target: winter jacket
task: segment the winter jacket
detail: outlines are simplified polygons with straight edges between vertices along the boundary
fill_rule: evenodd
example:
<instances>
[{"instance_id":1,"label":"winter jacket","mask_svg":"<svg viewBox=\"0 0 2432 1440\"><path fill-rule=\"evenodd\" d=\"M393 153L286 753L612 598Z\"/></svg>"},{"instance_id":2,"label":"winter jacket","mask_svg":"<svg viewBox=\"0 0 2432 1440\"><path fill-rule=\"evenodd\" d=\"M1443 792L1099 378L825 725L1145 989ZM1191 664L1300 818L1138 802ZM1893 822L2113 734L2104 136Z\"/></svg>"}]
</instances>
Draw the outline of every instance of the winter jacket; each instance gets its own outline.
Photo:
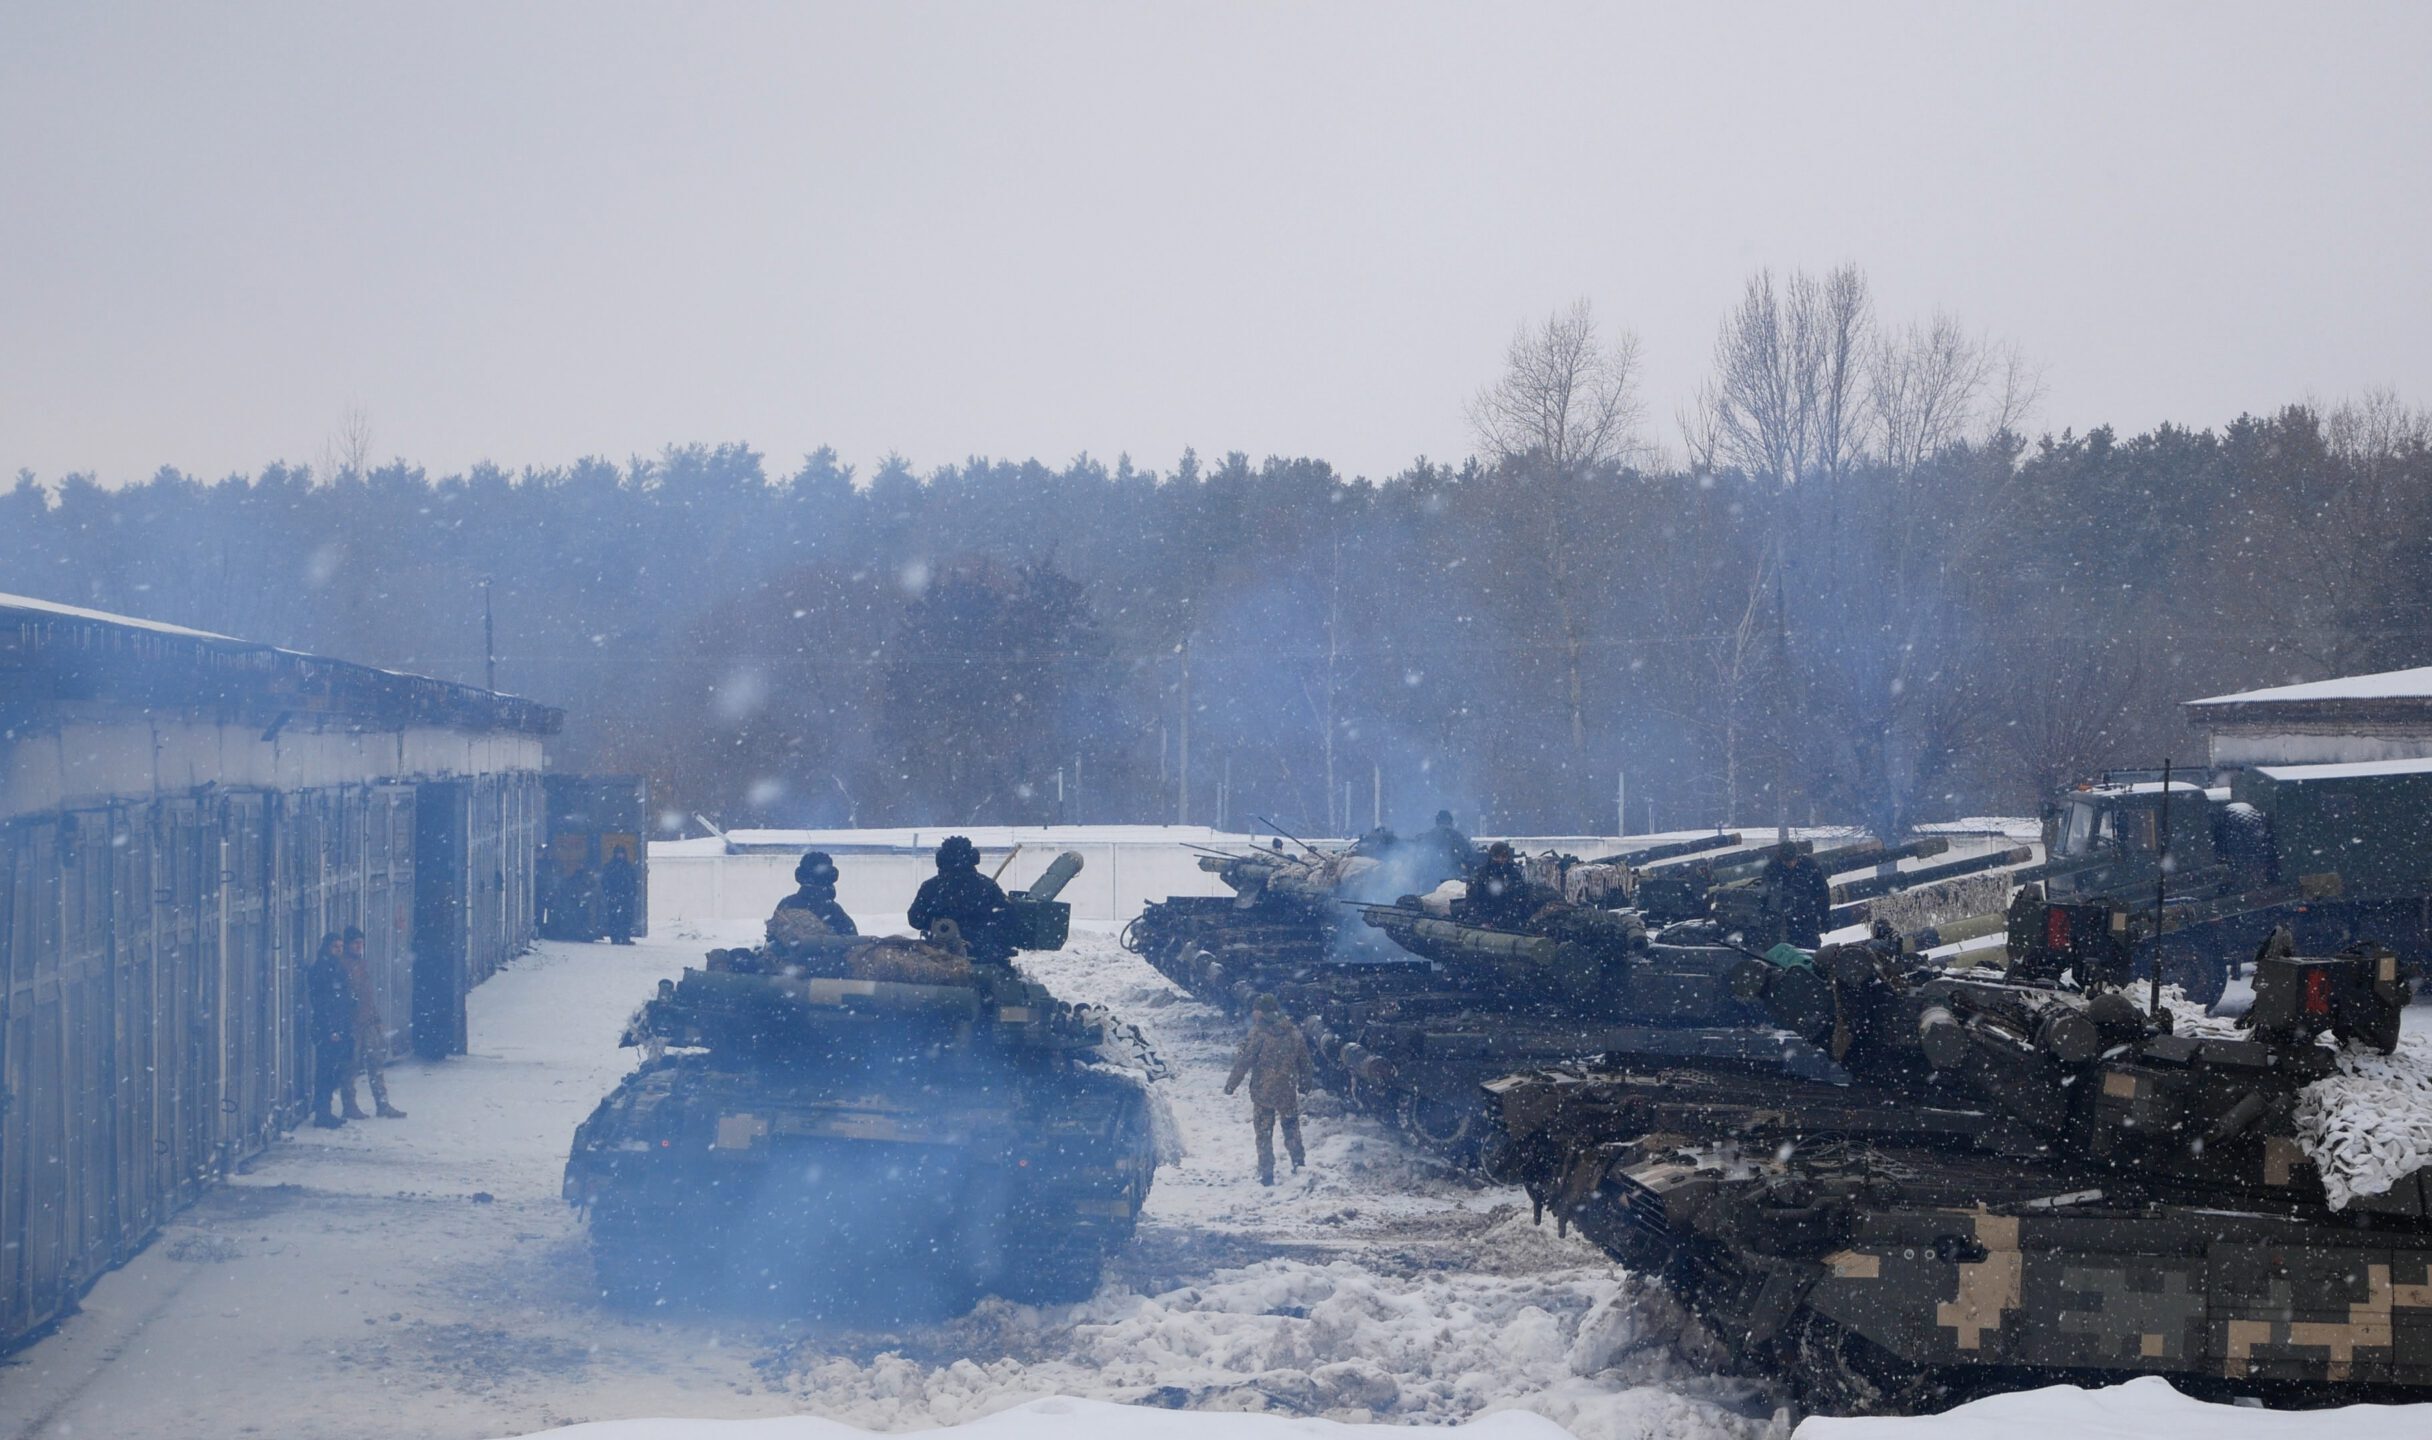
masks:
<instances>
[{"instance_id":1,"label":"winter jacket","mask_svg":"<svg viewBox=\"0 0 2432 1440\"><path fill-rule=\"evenodd\" d=\"M1511 861L1490 861L1478 868L1468 884L1466 903L1469 919L1480 925L1496 928L1514 928L1525 922L1536 907L1532 892L1519 865Z\"/></svg>"},{"instance_id":2,"label":"winter jacket","mask_svg":"<svg viewBox=\"0 0 2432 1440\"><path fill-rule=\"evenodd\" d=\"M941 870L922 884L906 916L913 929L925 933L940 919L954 919L972 960L1001 963L1010 961L1014 949L1007 934L1012 905L994 879L981 875L974 866Z\"/></svg>"},{"instance_id":3,"label":"winter jacket","mask_svg":"<svg viewBox=\"0 0 2432 1440\"><path fill-rule=\"evenodd\" d=\"M344 955L342 962L353 999L355 1022L358 1032L368 1035L384 1033L383 1017L378 1007L376 990L370 971L368 956Z\"/></svg>"},{"instance_id":4,"label":"winter jacket","mask_svg":"<svg viewBox=\"0 0 2432 1440\"><path fill-rule=\"evenodd\" d=\"M840 936L856 936L859 932L851 919L838 903L832 886L815 886L804 885L779 901L776 910L799 909L808 911L825 924L832 934Z\"/></svg>"},{"instance_id":5,"label":"winter jacket","mask_svg":"<svg viewBox=\"0 0 2432 1440\"><path fill-rule=\"evenodd\" d=\"M315 1045L350 1045L355 1037L356 1017L355 999L343 956L325 954L316 957L307 967L305 977Z\"/></svg>"},{"instance_id":6,"label":"winter jacket","mask_svg":"<svg viewBox=\"0 0 2432 1440\"><path fill-rule=\"evenodd\" d=\"M1313 1066L1307 1043L1298 1027L1279 1017L1255 1023L1241 1044L1225 1088L1228 1094L1247 1076L1254 1106L1283 1113L1297 1112L1299 1093L1313 1078Z\"/></svg>"}]
</instances>

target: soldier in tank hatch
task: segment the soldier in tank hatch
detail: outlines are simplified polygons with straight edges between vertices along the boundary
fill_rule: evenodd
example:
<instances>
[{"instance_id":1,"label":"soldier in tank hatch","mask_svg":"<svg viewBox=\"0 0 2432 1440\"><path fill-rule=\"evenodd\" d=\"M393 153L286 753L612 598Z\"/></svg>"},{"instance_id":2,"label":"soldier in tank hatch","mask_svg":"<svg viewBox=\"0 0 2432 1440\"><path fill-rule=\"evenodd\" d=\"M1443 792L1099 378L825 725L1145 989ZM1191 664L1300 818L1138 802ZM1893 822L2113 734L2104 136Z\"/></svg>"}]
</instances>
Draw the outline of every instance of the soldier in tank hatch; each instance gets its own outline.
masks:
<instances>
[{"instance_id":1,"label":"soldier in tank hatch","mask_svg":"<svg viewBox=\"0 0 2432 1440\"><path fill-rule=\"evenodd\" d=\"M979 873L979 851L966 836L950 836L936 849L937 874L923 882L906 916L911 926L925 935L939 920L953 920L973 962L1009 964L1015 950L1008 935L1012 906L995 880Z\"/></svg>"},{"instance_id":2,"label":"soldier in tank hatch","mask_svg":"<svg viewBox=\"0 0 2432 1440\"><path fill-rule=\"evenodd\" d=\"M831 934L842 936L858 935L855 924L836 899L838 871L833 859L825 852L813 850L805 853L795 867L796 890L778 902L777 910L793 908L807 911L826 925Z\"/></svg>"},{"instance_id":3,"label":"soldier in tank hatch","mask_svg":"<svg viewBox=\"0 0 2432 1440\"><path fill-rule=\"evenodd\" d=\"M1762 871L1762 883L1768 891L1769 908L1779 917L1784 939L1796 947L1812 950L1818 947L1831 906L1830 882L1814 859L1786 841L1778 846Z\"/></svg>"}]
</instances>

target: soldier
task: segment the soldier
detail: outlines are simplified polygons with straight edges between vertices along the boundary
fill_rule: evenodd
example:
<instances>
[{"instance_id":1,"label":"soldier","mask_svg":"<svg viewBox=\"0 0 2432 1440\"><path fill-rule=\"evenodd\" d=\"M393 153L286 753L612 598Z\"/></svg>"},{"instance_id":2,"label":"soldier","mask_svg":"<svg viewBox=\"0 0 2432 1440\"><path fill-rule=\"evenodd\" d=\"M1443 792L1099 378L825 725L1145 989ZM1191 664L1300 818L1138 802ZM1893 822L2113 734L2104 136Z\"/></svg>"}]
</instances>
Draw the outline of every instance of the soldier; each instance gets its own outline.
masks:
<instances>
[{"instance_id":1,"label":"soldier","mask_svg":"<svg viewBox=\"0 0 2432 1440\"><path fill-rule=\"evenodd\" d=\"M1820 946L1822 931L1830 909L1830 883L1814 860L1787 841L1778 846L1762 872L1762 882L1769 894L1769 907L1780 920L1785 940L1799 948L1813 950Z\"/></svg>"},{"instance_id":2,"label":"soldier","mask_svg":"<svg viewBox=\"0 0 2432 1440\"><path fill-rule=\"evenodd\" d=\"M1011 915L1010 901L994 880L978 872L979 853L974 843L964 836L949 836L936 850L937 873L922 884L906 916L913 928L925 934L941 919L953 919L974 963L1010 963L1014 948L1005 935Z\"/></svg>"},{"instance_id":3,"label":"soldier","mask_svg":"<svg viewBox=\"0 0 2432 1440\"><path fill-rule=\"evenodd\" d=\"M1467 874L1478 862L1478 854L1472 842L1455 827L1450 810L1438 810L1432 828L1418 836L1414 842L1429 861L1433 873L1419 878L1430 889L1436 883Z\"/></svg>"},{"instance_id":4,"label":"soldier","mask_svg":"<svg viewBox=\"0 0 2432 1440\"><path fill-rule=\"evenodd\" d=\"M350 1085L356 1023L355 999L347 976L340 936L334 932L324 935L315 958L306 968L305 979L309 1005L314 1073L313 1124L326 1129L342 1126L346 1119L331 1108L338 1091Z\"/></svg>"},{"instance_id":5,"label":"soldier","mask_svg":"<svg viewBox=\"0 0 2432 1440\"><path fill-rule=\"evenodd\" d=\"M354 1054L341 1093L344 1119L368 1119L355 1100L355 1078L358 1072L366 1078L379 1118L406 1119L406 1113L390 1104L383 1068L389 1057L387 1032L367 960L365 934L360 928L349 926L343 936L343 962L354 1005Z\"/></svg>"},{"instance_id":6,"label":"soldier","mask_svg":"<svg viewBox=\"0 0 2432 1440\"><path fill-rule=\"evenodd\" d=\"M628 847L620 844L600 873L599 886L601 898L603 927L614 945L631 945L639 878Z\"/></svg>"},{"instance_id":7,"label":"soldier","mask_svg":"<svg viewBox=\"0 0 2432 1440\"><path fill-rule=\"evenodd\" d=\"M1489 847L1486 860L1469 880L1466 909L1470 918L1479 925L1496 928L1515 928L1527 920L1535 907L1531 891L1511 845L1499 840Z\"/></svg>"},{"instance_id":8,"label":"soldier","mask_svg":"<svg viewBox=\"0 0 2432 1440\"><path fill-rule=\"evenodd\" d=\"M1279 1120L1293 1171L1301 1170L1305 1162L1299 1111L1299 1094L1314 1076L1308 1045L1300 1030L1284 1016L1276 996L1262 993L1253 1003L1253 1026L1239 1048L1223 1093L1231 1096L1246 1076L1249 1080L1260 1184L1274 1185L1273 1131Z\"/></svg>"},{"instance_id":9,"label":"soldier","mask_svg":"<svg viewBox=\"0 0 2432 1440\"><path fill-rule=\"evenodd\" d=\"M798 889L779 901L777 910L792 908L807 911L824 923L833 935L854 936L858 934L855 924L836 900L837 867L826 852L809 851L802 856L794 871Z\"/></svg>"}]
</instances>

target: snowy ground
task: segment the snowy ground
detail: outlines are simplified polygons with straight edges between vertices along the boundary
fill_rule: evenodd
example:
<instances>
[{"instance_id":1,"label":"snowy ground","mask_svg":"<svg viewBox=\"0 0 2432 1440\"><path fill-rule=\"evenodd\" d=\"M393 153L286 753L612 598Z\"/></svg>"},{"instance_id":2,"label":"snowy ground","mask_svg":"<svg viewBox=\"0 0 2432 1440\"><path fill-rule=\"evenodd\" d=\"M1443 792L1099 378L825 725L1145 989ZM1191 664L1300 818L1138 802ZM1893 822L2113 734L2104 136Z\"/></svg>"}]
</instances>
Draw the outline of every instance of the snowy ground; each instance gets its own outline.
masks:
<instances>
[{"instance_id":1,"label":"snowy ground","mask_svg":"<svg viewBox=\"0 0 2432 1440\"><path fill-rule=\"evenodd\" d=\"M1626 1436L1741 1437L1777 1430L1772 1397L1688 1370L1662 1345L1668 1303L1639 1294L1600 1253L1530 1224L1524 1196L1444 1175L1364 1119L1310 1115L1311 1171L1270 1192L1255 1185L1245 1101L1219 1092L1235 1027L1180 995L1103 934L1086 933L1034 970L1071 999L1109 1002L1143 1025L1179 1074L1166 1084L1191 1153L1160 1174L1137 1240L1093 1302L1045 1311L993 1302L957 1321L886 1333L827 1331L693 1313L634 1316L599 1303L577 1218L558 1199L571 1131L635 1058L614 1046L623 1019L656 982L697 958L699 945L544 946L474 993L470 1057L395 1066L392 1089L410 1119L302 1132L175 1220L140 1258L103 1280L59 1331L0 1364L0 1436L498 1437L580 1422L658 1416L720 1418L812 1414L884 1431L962 1422L1056 1394L1187 1408L1444 1423L1506 1408L1535 1409L1587 1440Z\"/></svg>"},{"instance_id":2,"label":"snowy ground","mask_svg":"<svg viewBox=\"0 0 2432 1440\"><path fill-rule=\"evenodd\" d=\"M618 1312L598 1301L579 1223L557 1196L571 1131L635 1058L613 1044L625 1017L656 981L698 957L700 943L544 947L475 992L470 1057L396 1066L393 1087L410 1120L303 1132L176 1220L144 1255L94 1288L81 1314L0 1366L0 1440L85 1436L435 1437L480 1440L598 1421L597 1440L832 1440L848 1432L807 1420L726 1426L708 1422L806 1416L879 1431L972 1424L972 1440L1151 1436L1164 1440L1341 1440L1333 1421L1474 1422L1481 1440L1536 1440L1567 1431L1583 1440L1780 1440L1790 1429L1770 1392L1700 1373L1671 1350L1678 1310L1585 1245L1531 1224L1524 1196L1444 1173L1365 1120L1312 1105L1310 1171L1271 1191L1255 1185L1245 1103L1219 1091L1236 1027L1176 991L1098 932L1032 967L1069 998L1107 1003L1143 1026L1177 1072L1166 1088L1190 1153L1160 1174L1138 1237L1091 1302L1043 1310L992 1301L960 1320L885 1332L811 1328L777 1319ZM2257 1420L2133 1388L2012 1398L1991 1410L1842 1431L1809 1421L1801 1436L1923 1440L2073 1428L2100 1435L2165 1434ZM2342 1411L2348 1437L2432 1431L2414 1412ZM2251 1434L2311 1437L2305 1425Z\"/></svg>"}]
</instances>

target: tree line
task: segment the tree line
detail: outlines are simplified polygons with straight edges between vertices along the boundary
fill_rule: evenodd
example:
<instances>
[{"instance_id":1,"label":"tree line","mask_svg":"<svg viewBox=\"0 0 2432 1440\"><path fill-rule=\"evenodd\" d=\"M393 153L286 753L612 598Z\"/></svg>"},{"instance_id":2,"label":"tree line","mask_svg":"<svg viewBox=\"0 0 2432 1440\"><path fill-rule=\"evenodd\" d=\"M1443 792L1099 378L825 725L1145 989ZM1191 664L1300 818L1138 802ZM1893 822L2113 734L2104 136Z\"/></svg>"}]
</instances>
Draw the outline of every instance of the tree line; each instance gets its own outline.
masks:
<instances>
[{"instance_id":1,"label":"tree line","mask_svg":"<svg viewBox=\"0 0 2432 1440\"><path fill-rule=\"evenodd\" d=\"M974 460L921 472L896 455L862 476L825 448L781 472L745 444L675 446L654 457L442 475L349 453L207 482L169 469L130 486L22 475L0 499L0 588L481 683L484 592L495 607L499 687L567 708L559 768L646 773L664 812L736 825L1274 821L1301 834L1420 824L1441 805L1480 831L1572 833L1702 824L1840 821L1887 830L1966 814L2031 812L2041 792L2104 766L2201 758L2176 702L2251 686L2432 661L2432 419L2385 394L2125 437L2104 428L2023 438L2034 378L2014 353L1941 317L1899 326L1877 317L1862 274L1756 276L1719 331L1712 377L1659 453L1642 406L1635 344L1581 306L1523 328L1473 408L1476 456L1355 479L1314 458L1185 455L1174 468Z\"/></svg>"}]
</instances>

